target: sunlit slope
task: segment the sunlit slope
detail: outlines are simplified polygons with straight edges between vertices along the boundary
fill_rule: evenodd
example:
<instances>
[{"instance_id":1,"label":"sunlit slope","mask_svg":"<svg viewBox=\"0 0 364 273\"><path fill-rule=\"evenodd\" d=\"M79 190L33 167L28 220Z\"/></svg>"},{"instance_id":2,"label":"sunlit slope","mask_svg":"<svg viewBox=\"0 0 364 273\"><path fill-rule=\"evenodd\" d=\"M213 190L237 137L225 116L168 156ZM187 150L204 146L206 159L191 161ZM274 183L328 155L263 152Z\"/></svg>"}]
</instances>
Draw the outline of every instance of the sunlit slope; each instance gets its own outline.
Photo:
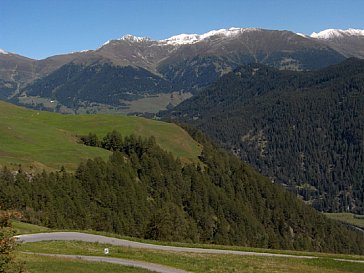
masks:
<instances>
[{"instance_id":1,"label":"sunlit slope","mask_svg":"<svg viewBox=\"0 0 364 273\"><path fill-rule=\"evenodd\" d=\"M111 153L99 148L89 147L77 143L77 135L83 135L93 132L102 138L106 133L115 129L126 135L133 134L144 137L154 136L161 147L185 161L196 161L201 151L201 147L181 128L176 125L142 118L135 117L104 115L63 115L47 112L29 110L6 103L0 101L0 165L7 165L22 164L25 168L48 169L59 169L62 165L73 171L80 162L89 158L101 157L106 159Z\"/></svg>"}]
</instances>

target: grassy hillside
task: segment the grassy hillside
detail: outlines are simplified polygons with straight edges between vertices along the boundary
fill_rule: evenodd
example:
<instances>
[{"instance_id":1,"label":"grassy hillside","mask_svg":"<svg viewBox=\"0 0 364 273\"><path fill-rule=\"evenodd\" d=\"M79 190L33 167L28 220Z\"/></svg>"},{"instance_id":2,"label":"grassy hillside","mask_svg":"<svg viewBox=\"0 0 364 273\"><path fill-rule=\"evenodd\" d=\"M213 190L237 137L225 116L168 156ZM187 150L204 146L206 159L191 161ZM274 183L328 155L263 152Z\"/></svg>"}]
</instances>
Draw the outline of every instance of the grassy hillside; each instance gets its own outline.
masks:
<instances>
[{"instance_id":1,"label":"grassy hillside","mask_svg":"<svg viewBox=\"0 0 364 273\"><path fill-rule=\"evenodd\" d=\"M360 215L356 215L351 213L325 213L326 216L332 219L347 223L357 226L361 228L364 228L364 216Z\"/></svg>"},{"instance_id":2,"label":"grassy hillside","mask_svg":"<svg viewBox=\"0 0 364 273\"><path fill-rule=\"evenodd\" d=\"M93 132L102 137L108 132L115 129L126 135L134 134L145 137L154 136L161 147L186 161L195 161L202 148L182 129L176 125L135 117L104 115L63 115L46 112L29 110L6 103L0 101L0 165L20 164L27 168L48 169L59 169L62 165L71 170L75 169L79 163L85 159L99 157L106 159L111 153L105 150L78 144L76 135L83 135Z\"/></svg>"},{"instance_id":3,"label":"grassy hillside","mask_svg":"<svg viewBox=\"0 0 364 273\"><path fill-rule=\"evenodd\" d=\"M27 269L31 272L61 272L65 273L72 272L113 272L150 272L137 268L133 268L103 263L97 263L52 257L43 257L32 254L31 256L26 252L68 254L98 256L105 256L102 251L106 246L110 251L109 257L123 258L160 264L186 270L190 272L248 272L266 273L271 272L308 272L306 273L323 272L339 273L346 272L362 272L364 256L332 254L326 253L289 251L232 246L184 243L152 241L150 240L141 240L137 238L129 238L114 234L108 234L92 231L87 231L94 234L99 234L117 238L121 238L144 242L152 244L190 247L195 248L206 248L225 249L241 251L258 252L264 252L278 254L285 254L317 257L314 259L300 259L276 257L243 256L235 255L202 254L190 253L169 253L161 251L120 247L103 244L82 242L50 241L23 244L17 247L22 253L17 252L17 257L18 261L25 262ZM20 233L28 232L29 228L27 224L16 221L14 225ZM32 225L30 228L36 232L47 229L39 226ZM361 262L338 261L334 259L356 260ZM51 228L46 230L53 231Z\"/></svg>"},{"instance_id":4,"label":"grassy hillside","mask_svg":"<svg viewBox=\"0 0 364 273\"><path fill-rule=\"evenodd\" d=\"M14 229L17 235L18 234L29 234L46 232L50 232L50 229L42 226L31 224L15 220L13 220L12 223Z\"/></svg>"},{"instance_id":5,"label":"grassy hillside","mask_svg":"<svg viewBox=\"0 0 364 273\"><path fill-rule=\"evenodd\" d=\"M53 257L44 257L33 255L22 254L19 255L19 260L26 263L26 267L30 272L35 273L75 273L73 272L82 273L111 273L115 272L132 273L150 273L150 271L138 268L123 266L119 265L96 262L91 262L83 261L75 259L57 258Z\"/></svg>"},{"instance_id":6,"label":"grassy hillside","mask_svg":"<svg viewBox=\"0 0 364 273\"><path fill-rule=\"evenodd\" d=\"M0 202L5 209L15 209L23 213L23 220L52 228L71 229L89 229L116 233L123 235L156 240L221 244L297 250L311 250L327 252L364 254L364 237L362 233L330 220L305 204L244 164L235 156L227 153L212 144L200 133L191 129L191 135L204 146L200 159L203 165L182 164L160 148L152 138L145 140L126 136L115 148L113 156L106 162L101 159L91 160L81 164L75 173L60 172L44 173L33 176L31 184L23 172L14 177L8 170L0 171ZM105 148L110 145L105 141Z\"/></svg>"}]
</instances>

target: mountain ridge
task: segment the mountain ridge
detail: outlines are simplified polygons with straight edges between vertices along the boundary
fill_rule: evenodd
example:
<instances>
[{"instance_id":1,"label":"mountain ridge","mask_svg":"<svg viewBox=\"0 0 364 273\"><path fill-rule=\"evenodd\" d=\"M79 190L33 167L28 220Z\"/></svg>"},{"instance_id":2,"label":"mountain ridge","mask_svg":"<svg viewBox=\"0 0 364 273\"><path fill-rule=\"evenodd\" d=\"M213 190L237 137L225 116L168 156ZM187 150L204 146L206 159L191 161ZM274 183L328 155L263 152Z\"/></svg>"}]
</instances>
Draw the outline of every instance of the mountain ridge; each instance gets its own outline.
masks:
<instances>
[{"instance_id":1,"label":"mountain ridge","mask_svg":"<svg viewBox=\"0 0 364 273\"><path fill-rule=\"evenodd\" d=\"M318 32L319 33L313 32L310 36L311 38L322 39L332 39L341 37L346 36L364 36L364 30L360 29L356 29L350 28L345 30L341 29L328 29Z\"/></svg>"},{"instance_id":2,"label":"mountain ridge","mask_svg":"<svg viewBox=\"0 0 364 273\"><path fill-rule=\"evenodd\" d=\"M113 41L127 40L135 42L146 42L144 41L158 42L162 45L181 45L194 43L199 42L210 37L217 36L223 36L227 37L237 35L244 32L259 31L270 30L272 29L258 28L247 28L229 27L231 28L226 28L211 30L207 32L201 34L191 33L184 33L173 35L167 38L163 39L154 39L147 36L136 36L132 34L125 34L119 38L113 39L108 40L98 47L94 49L90 49L75 51L67 53L57 54L40 59L35 59L20 55L19 56L39 61L47 59L54 56L69 55L67 54L85 53L91 51L96 51L107 45ZM311 34L307 34L299 32L294 33L304 38L323 39L331 39L344 36L364 36L364 30L362 29L351 28L345 29L340 29L328 28L330 29L325 29L318 32L312 32ZM5 50L0 48L0 54L16 54ZM291 32L288 30L275 30L278 31L286 31Z\"/></svg>"},{"instance_id":3,"label":"mountain ridge","mask_svg":"<svg viewBox=\"0 0 364 273\"><path fill-rule=\"evenodd\" d=\"M53 107L49 102L54 100L51 96L43 97L39 94L48 93L40 89L34 92L34 86L48 86L47 79L51 78L60 73L63 66L73 63L82 67L91 67L98 63L102 65L109 64L114 69L113 73L118 73L123 70L117 67L139 67L160 78L160 82L169 82L170 92L151 93L148 88L138 90L138 94L133 101L138 105L140 99L147 98L151 96L163 97L167 93L185 93L187 97L212 83L221 76L233 70L240 65L251 63L263 63L280 69L295 70L314 70L338 63L353 55L362 55L361 41L357 41L353 46L349 47L342 43L329 45L324 40L303 36L286 30L272 30L252 28L231 28L211 31L203 34L181 34L162 40L153 40L149 38L126 35L118 39L110 40L97 49L54 56L41 60L24 59L20 60L9 55L0 54L0 64L3 68L0 72L0 99L12 99L12 101L26 106L57 111L61 107ZM77 92L66 95L78 103L64 111L69 112L77 112L80 107L83 112L96 111L84 106L90 104L96 104L98 111L110 107L116 112L120 111L112 105L104 104L103 100L90 100L90 98L100 98L105 87L95 84L91 96L79 97ZM174 105L172 99L163 99L159 111ZM127 113L131 106L120 99L119 106L123 107L122 113ZM55 86L52 92L57 93L61 86ZM107 93L115 93L115 90L107 89ZM139 78L136 72L134 76L136 82ZM136 93L131 88L125 92ZM31 97L28 93L28 89L32 89ZM81 86L82 81L75 85ZM145 77L144 82L150 80ZM145 101L139 103L144 106ZM113 87L117 84L116 78ZM43 107L44 102L48 108ZM144 107L134 109L147 109ZM91 77L101 76L96 74ZM40 85L36 83L44 82Z\"/></svg>"}]
</instances>

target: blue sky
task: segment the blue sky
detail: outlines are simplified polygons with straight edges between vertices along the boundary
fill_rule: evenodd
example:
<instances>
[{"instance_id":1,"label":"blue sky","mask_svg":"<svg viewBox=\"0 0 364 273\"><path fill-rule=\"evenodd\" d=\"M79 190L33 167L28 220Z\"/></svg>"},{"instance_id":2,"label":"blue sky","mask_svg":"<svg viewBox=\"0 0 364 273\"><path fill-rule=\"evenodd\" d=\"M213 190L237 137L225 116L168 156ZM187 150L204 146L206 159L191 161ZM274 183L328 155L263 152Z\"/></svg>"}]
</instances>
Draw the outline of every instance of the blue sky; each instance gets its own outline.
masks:
<instances>
[{"instance_id":1,"label":"blue sky","mask_svg":"<svg viewBox=\"0 0 364 273\"><path fill-rule=\"evenodd\" d=\"M235 27L254 27L272 29L288 30L309 34L329 28L357 28L364 29L364 0L358 0L242 0L73 0L0 0L0 48L29 57L39 59L52 55L87 49L95 49L108 40L118 38L126 34L132 34L138 36L145 36L155 39L163 39L182 33L196 33L200 34L215 29Z\"/></svg>"}]
</instances>

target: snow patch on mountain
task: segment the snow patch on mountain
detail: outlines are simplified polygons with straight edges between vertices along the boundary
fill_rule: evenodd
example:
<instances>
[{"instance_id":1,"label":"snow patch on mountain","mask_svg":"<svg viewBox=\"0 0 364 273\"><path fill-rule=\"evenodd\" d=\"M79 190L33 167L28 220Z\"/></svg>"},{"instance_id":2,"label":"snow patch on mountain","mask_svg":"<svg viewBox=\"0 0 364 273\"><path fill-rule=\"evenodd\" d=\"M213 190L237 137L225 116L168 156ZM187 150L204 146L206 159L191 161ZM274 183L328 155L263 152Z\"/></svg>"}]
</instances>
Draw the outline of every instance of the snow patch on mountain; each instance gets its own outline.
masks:
<instances>
[{"instance_id":1,"label":"snow patch on mountain","mask_svg":"<svg viewBox=\"0 0 364 273\"><path fill-rule=\"evenodd\" d=\"M171 37L164 40L160 40L159 42L173 45L176 45L193 44L214 36L231 37L233 37L240 34L244 32L258 31L260 29L252 28L228 28L230 29L225 29L213 30L201 35L197 34L182 34L174 36Z\"/></svg>"},{"instance_id":2,"label":"snow patch on mountain","mask_svg":"<svg viewBox=\"0 0 364 273\"><path fill-rule=\"evenodd\" d=\"M302 37L307 38L308 36L306 34L300 33L295 33L298 35Z\"/></svg>"},{"instance_id":3,"label":"snow patch on mountain","mask_svg":"<svg viewBox=\"0 0 364 273\"><path fill-rule=\"evenodd\" d=\"M118 39L119 40L123 40L133 42L137 42L150 41L151 39L147 37L139 37L132 35L129 34L125 35Z\"/></svg>"},{"instance_id":4,"label":"snow patch on mountain","mask_svg":"<svg viewBox=\"0 0 364 273\"><path fill-rule=\"evenodd\" d=\"M10 53L2 49L0 49L0 54L3 54L6 55Z\"/></svg>"},{"instance_id":5,"label":"snow patch on mountain","mask_svg":"<svg viewBox=\"0 0 364 273\"><path fill-rule=\"evenodd\" d=\"M321 39L326 39L341 38L347 36L364 36L364 30L358 29L353 29L351 28L346 30L338 29L328 29L317 33L315 32L312 33L310 37L312 38Z\"/></svg>"},{"instance_id":6,"label":"snow patch on mountain","mask_svg":"<svg viewBox=\"0 0 364 273\"><path fill-rule=\"evenodd\" d=\"M196 42L199 41L199 35L197 34L182 34L174 36L164 40L160 40L160 42L170 44L176 45L177 44L181 45L186 44L191 44Z\"/></svg>"},{"instance_id":7,"label":"snow patch on mountain","mask_svg":"<svg viewBox=\"0 0 364 273\"><path fill-rule=\"evenodd\" d=\"M253 28L236 28L232 28L226 29L213 30L203 34L180 34L166 39L160 40L153 40L147 37L138 37L130 34L122 36L121 38L114 40L109 40L103 44L100 48L111 43L113 41L118 41L141 42L147 42L145 41L155 42L159 45L176 45L174 46L189 44L193 44L212 37L233 37L242 33L247 32L258 31L261 29Z\"/></svg>"},{"instance_id":8,"label":"snow patch on mountain","mask_svg":"<svg viewBox=\"0 0 364 273\"><path fill-rule=\"evenodd\" d=\"M109 40L105 42L101 47L107 45L112 41L110 40Z\"/></svg>"}]
</instances>

